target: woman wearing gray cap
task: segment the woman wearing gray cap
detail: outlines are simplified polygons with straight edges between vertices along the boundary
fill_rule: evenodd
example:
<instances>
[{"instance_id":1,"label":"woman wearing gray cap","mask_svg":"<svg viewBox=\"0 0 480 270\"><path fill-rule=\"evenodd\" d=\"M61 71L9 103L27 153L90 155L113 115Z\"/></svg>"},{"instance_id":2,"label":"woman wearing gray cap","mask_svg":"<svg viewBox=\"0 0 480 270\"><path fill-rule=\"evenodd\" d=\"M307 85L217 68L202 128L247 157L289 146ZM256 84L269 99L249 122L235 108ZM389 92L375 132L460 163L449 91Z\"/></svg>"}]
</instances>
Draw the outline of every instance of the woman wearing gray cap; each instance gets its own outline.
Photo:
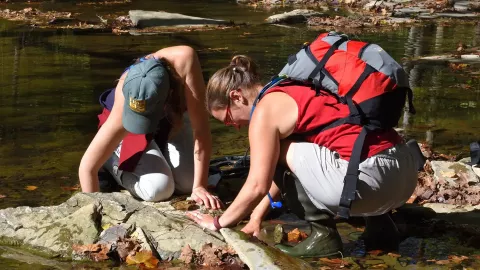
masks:
<instances>
[{"instance_id":1,"label":"woman wearing gray cap","mask_svg":"<svg viewBox=\"0 0 480 270\"><path fill-rule=\"evenodd\" d=\"M83 192L99 192L98 173L102 168L109 172L119 184L136 197L146 201L159 201L168 199L175 192L185 194L191 193L193 199L209 208L216 209L222 207L219 198L212 195L206 190L208 178L208 169L211 152L211 137L207 111L204 106L205 86L198 57L192 48L185 46L176 46L162 49L142 58L124 72L120 78L116 87L103 93L99 99L104 109L99 116L100 128L83 156L79 168L79 177Z\"/></svg>"}]
</instances>

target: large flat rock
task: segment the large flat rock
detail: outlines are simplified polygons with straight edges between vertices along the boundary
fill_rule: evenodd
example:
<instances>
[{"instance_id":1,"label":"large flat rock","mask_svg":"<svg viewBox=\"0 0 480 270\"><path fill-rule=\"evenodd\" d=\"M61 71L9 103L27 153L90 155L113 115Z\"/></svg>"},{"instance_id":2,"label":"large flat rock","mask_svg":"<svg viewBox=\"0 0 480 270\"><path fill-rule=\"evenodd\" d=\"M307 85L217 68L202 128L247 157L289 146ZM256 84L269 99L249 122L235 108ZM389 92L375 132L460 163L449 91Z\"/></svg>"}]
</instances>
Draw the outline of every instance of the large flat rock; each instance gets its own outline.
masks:
<instances>
[{"instance_id":1,"label":"large flat rock","mask_svg":"<svg viewBox=\"0 0 480 270\"><path fill-rule=\"evenodd\" d=\"M129 15L133 25L139 28L164 26L167 27L186 27L197 26L226 25L231 23L223 20L204 18L185 15L177 13L170 13L162 11L154 11L134 10L130 10Z\"/></svg>"},{"instance_id":2,"label":"large flat rock","mask_svg":"<svg viewBox=\"0 0 480 270\"><path fill-rule=\"evenodd\" d=\"M158 253L162 259L177 258L180 254L181 249L187 244L198 251L205 243L211 243L218 246L224 245L223 237L218 233L204 230L185 217L185 212L176 210L167 202L161 203L148 203L137 201L128 194L118 193L77 193L70 199L58 206L44 207L19 207L0 210L0 240L10 241L40 249L47 252L67 257L72 256L72 244L90 244L95 242L105 226L121 224L133 224L144 232L150 244Z\"/></svg>"},{"instance_id":3,"label":"large flat rock","mask_svg":"<svg viewBox=\"0 0 480 270\"><path fill-rule=\"evenodd\" d=\"M480 55L474 54L467 54L458 56L452 55L448 54L450 55L440 55L428 56L422 57L417 60L421 61L426 62L453 63L480 63Z\"/></svg>"},{"instance_id":4,"label":"large flat rock","mask_svg":"<svg viewBox=\"0 0 480 270\"><path fill-rule=\"evenodd\" d=\"M473 170L471 166L461 162L437 161L431 161L432 170L434 171L434 176L437 181L442 178L448 181L454 185L456 185L456 181L461 173L465 174L469 184L471 185L479 183L479 179Z\"/></svg>"},{"instance_id":5,"label":"large flat rock","mask_svg":"<svg viewBox=\"0 0 480 270\"><path fill-rule=\"evenodd\" d=\"M313 10L305 9L297 9L292 11L274 15L271 16L266 19L266 22L271 23L282 24L289 24L306 22L308 18L313 17L318 17L325 16L323 13L317 12Z\"/></svg>"}]
</instances>

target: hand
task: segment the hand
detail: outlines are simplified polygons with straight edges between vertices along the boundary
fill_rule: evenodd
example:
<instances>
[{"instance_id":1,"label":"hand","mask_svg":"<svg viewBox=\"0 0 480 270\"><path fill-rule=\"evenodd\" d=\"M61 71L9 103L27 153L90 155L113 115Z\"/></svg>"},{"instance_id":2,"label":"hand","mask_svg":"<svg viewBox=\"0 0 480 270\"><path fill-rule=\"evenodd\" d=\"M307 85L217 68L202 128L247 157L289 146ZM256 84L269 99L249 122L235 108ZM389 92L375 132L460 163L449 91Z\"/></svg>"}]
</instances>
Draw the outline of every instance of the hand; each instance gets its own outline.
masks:
<instances>
[{"instance_id":1,"label":"hand","mask_svg":"<svg viewBox=\"0 0 480 270\"><path fill-rule=\"evenodd\" d=\"M215 210L220 209L222 208L223 204L219 198L218 197L211 194L203 187L195 187L197 188L193 188L191 196L193 200L197 201L195 202L201 205L204 204L207 209L211 209Z\"/></svg>"},{"instance_id":2,"label":"hand","mask_svg":"<svg viewBox=\"0 0 480 270\"><path fill-rule=\"evenodd\" d=\"M247 234L252 235L256 237L259 235L261 227L261 220L257 219L250 219L248 223L241 229L241 231Z\"/></svg>"},{"instance_id":3,"label":"hand","mask_svg":"<svg viewBox=\"0 0 480 270\"><path fill-rule=\"evenodd\" d=\"M186 212L186 216L194 221L202 227L205 228L209 229L213 231L217 231L217 229L214 225L214 221L213 223L214 217L211 216L211 215L199 213L201 212L197 210L193 211L188 211Z\"/></svg>"}]
</instances>

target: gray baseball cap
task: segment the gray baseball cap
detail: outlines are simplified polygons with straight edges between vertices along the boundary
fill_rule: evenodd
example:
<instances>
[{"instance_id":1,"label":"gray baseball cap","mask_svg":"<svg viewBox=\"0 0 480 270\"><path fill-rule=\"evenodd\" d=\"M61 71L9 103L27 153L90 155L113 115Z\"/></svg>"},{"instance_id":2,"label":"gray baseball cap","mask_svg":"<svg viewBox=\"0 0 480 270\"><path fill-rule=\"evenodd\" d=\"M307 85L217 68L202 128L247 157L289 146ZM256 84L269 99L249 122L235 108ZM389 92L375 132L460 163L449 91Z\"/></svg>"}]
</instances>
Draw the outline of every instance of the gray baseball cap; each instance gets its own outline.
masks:
<instances>
[{"instance_id":1,"label":"gray baseball cap","mask_svg":"<svg viewBox=\"0 0 480 270\"><path fill-rule=\"evenodd\" d=\"M131 133L140 134L147 134L155 131L159 122L165 115L164 106L170 87L168 72L162 64L155 59L148 59L130 67L123 86L123 93L125 100L122 120L124 128Z\"/></svg>"}]
</instances>

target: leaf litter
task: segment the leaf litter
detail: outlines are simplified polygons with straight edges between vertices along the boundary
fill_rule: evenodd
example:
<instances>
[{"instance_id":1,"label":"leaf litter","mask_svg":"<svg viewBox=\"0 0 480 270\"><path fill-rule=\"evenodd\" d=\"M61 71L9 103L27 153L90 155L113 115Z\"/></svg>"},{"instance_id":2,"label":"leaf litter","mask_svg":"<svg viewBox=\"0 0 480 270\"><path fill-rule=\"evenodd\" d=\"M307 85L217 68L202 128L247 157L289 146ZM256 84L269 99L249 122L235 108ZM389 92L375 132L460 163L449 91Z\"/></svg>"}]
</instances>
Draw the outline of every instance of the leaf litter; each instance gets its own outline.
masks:
<instances>
[{"instance_id":1,"label":"leaf litter","mask_svg":"<svg viewBox=\"0 0 480 270\"><path fill-rule=\"evenodd\" d=\"M207 243L198 251L193 250L188 244L182 248L181 254L179 260L186 264L194 264L199 266L210 267L221 267L218 269L244 269L245 265L239 258L237 254L233 248L229 246L220 247L214 246L210 243Z\"/></svg>"}]
</instances>

